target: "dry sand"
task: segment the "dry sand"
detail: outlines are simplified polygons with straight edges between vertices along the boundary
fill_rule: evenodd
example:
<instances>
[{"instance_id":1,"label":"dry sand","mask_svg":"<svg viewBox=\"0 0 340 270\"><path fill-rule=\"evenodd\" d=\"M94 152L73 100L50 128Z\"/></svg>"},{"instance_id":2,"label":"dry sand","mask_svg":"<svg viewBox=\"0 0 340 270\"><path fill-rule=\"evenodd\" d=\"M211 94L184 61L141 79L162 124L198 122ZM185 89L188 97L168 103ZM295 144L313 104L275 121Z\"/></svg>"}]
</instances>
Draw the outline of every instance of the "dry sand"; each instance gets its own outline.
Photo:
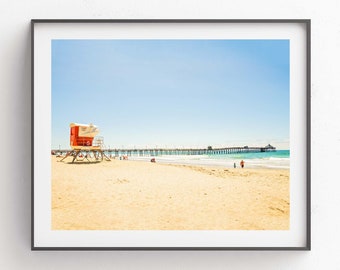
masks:
<instances>
[{"instance_id":1,"label":"dry sand","mask_svg":"<svg viewBox=\"0 0 340 270\"><path fill-rule=\"evenodd\" d=\"M54 155L52 161L52 230L59 230L289 230L290 207L289 190L289 170L207 167L183 165L170 165L140 161L120 160L105 161L90 164L86 163L69 164L70 159L60 163Z\"/></svg>"}]
</instances>

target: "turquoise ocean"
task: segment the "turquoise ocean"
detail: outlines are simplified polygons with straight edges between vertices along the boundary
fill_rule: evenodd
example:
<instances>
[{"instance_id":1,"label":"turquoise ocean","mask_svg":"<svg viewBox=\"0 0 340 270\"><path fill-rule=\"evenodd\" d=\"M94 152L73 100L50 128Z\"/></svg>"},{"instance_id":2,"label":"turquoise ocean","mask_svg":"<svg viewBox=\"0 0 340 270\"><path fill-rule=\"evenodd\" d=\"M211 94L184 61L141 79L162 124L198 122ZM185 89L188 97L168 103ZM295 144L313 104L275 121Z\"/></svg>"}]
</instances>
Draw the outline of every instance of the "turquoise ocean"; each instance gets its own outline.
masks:
<instances>
[{"instance_id":1,"label":"turquoise ocean","mask_svg":"<svg viewBox=\"0 0 340 270\"><path fill-rule=\"evenodd\" d=\"M240 167L240 161L244 160L245 164L245 168L272 168L289 169L290 161L290 150L278 150L271 152L249 153L230 154L200 155L186 155L170 156L166 155L160 156L155 157L156 162L163 163L175 164L194 165L219 166L229 168L227 167L233 168L235 163L235 167ZM131 157L130 160L149 160L151 157Z\"/></svg>"}]
</instances>

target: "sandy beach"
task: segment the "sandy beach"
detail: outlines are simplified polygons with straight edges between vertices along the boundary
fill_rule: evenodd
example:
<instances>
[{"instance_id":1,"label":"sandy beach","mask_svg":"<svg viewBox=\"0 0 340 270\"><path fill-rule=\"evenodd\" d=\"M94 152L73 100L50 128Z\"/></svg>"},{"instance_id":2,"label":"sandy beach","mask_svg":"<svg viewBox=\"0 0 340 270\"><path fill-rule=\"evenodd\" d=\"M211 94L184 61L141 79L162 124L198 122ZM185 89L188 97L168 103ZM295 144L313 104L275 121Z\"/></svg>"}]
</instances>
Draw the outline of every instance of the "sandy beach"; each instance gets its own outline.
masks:
<instances>
[{"instance_id":1,"label":"sandy beach","mask_svg":"<svg viewBox=\"0 0 340 270\"><path fill-rule=\"evenodd\" d=\"M60 163L58 158L52 155L52 230L59 230L288 230L290 213L289 182L289 170L281 169L271 169L227 168L219 167L153 163L142 161L120 160L103 161L98 163L82 163L70 164L71 158Z\"/></svg>"}]
</instances>

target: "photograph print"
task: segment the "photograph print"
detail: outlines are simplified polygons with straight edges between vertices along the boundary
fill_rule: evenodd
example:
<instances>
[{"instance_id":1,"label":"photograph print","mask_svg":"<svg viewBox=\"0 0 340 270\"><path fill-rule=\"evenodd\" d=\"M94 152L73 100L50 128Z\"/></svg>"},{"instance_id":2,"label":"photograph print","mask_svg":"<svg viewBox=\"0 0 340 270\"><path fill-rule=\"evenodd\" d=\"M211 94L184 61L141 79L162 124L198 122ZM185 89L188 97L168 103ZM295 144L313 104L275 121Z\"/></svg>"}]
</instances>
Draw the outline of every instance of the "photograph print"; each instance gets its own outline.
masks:
<instances>
[{"instance_id":1,"label":"photograph print","mask_svg":"<svg viewBox=\"0 0 340 270\"><path fill-rule=\"evenodd\" d=\"M252 39L158 39L140 40L136 39L100 40L54 39L51 43L52 140L51 145L51 222L52 230L290 230L290 40Z\"/></svg>"}]
</instances>

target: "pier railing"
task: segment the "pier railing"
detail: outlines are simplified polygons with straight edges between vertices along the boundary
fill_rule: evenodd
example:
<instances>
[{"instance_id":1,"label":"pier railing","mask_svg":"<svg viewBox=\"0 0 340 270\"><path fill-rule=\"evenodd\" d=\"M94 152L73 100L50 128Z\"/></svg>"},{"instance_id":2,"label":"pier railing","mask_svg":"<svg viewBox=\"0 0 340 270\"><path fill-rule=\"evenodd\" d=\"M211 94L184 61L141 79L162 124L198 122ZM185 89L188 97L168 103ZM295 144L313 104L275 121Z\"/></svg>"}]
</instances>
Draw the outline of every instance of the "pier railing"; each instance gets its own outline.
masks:
<instances>
[{"instance_id":1,"label":"pier railing","mask_svg":"<svg viewBox=\"0 0 340 270\"><path fill-rule=\"evenodd\" d=\"M143 149L101 149L105 152L112 156L153 156L176 155L221 155L243 153L252 153L269 152L276 151L276 148L270 145L263 147L250 147L246 146L242 147L235 147L213 148L207 148L203 149L193 148L171 148L173 149L165 148L155 148L151 149L147 148ZM52 153L56 153L61 154L68 152L70 150L52 150Z\"/></svg>"}]
</instances>

